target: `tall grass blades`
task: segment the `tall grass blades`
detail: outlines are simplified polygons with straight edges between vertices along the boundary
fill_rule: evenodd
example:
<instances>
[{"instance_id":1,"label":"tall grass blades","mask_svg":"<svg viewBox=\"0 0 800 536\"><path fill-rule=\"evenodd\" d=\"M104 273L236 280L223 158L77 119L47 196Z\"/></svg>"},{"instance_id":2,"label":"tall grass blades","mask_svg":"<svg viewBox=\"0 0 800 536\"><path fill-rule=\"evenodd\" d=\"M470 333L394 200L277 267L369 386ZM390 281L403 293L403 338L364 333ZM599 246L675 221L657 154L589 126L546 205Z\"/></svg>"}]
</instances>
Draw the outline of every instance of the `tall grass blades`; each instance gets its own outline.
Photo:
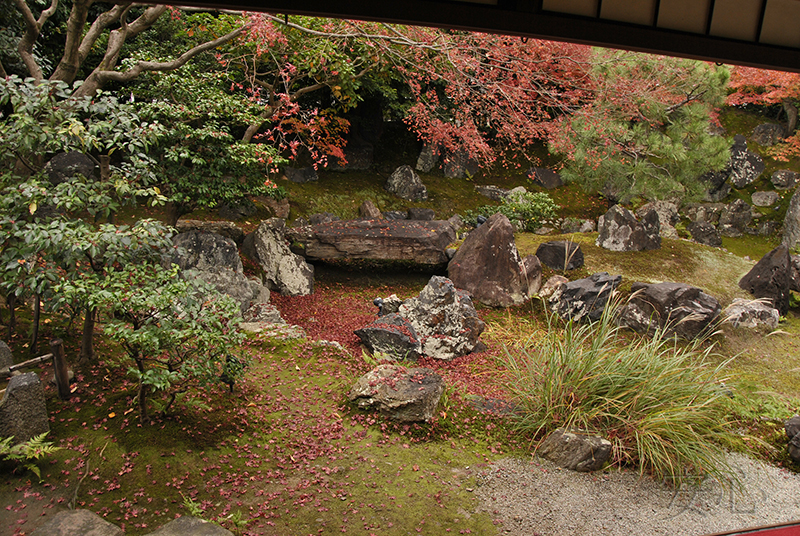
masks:
<instances>
[{"instance_id":1,"label":"tall grass blades","mask_svg":"<svg viewBox=\"0 0 800 536\"><path fill-rule=\"evenodd\" d=\"M600 321L590 324L565 323L562 330L558 319L550 316L547 335L529 349L507 350L501 361L509 376L509 386L519 405L517 428L535 440L559 427L578 428L602 435L613 442L612 464L624 465L637 464L640 471L679 485L686 477L709 475L724 483L730 475L720 441L724 437L726 416L720 398L724 393L720 386L726 362L712 367L709 357L713 347L703 348L703 340L681 346L661 328L650 337L623 337L614 321L616 305L607 306Z\"/></svg>"}]
</instances>

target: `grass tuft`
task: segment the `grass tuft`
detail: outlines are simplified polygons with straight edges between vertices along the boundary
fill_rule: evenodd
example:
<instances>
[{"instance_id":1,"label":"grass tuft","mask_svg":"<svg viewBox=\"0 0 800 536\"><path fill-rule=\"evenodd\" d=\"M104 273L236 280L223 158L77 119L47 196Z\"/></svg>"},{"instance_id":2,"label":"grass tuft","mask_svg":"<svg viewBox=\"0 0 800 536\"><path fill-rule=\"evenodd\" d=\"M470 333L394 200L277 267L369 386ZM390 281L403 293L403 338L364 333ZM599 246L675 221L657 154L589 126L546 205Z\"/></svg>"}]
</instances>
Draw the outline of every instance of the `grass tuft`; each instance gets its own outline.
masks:
<instances>
[{"instance_id":1,"label":"grass tuft","mask_svg":"<svg viewBox=\"0 0 800 536\"><path fill-rule=\"evenodd\" d=\"M586 430L606 436L613 444L612 463L618 465L638 465L640 471L678 486L688 478L705 474L726 483L730 475L721 443L725 436L726 417L722 401L722 375L728 361L712 366L710 356L713 347L702 348L700 341L681 346L662 329L646 338L624 336L614 322L615 306L608 306L599 322L588 324L566 323L562 331L555 324L559 320L550 316L548 333L528 350L521 348L507 351L499 360L509 376L509 384L519 405L516 427L536 440L560 427Z\"/></svg>"}]
</instances>

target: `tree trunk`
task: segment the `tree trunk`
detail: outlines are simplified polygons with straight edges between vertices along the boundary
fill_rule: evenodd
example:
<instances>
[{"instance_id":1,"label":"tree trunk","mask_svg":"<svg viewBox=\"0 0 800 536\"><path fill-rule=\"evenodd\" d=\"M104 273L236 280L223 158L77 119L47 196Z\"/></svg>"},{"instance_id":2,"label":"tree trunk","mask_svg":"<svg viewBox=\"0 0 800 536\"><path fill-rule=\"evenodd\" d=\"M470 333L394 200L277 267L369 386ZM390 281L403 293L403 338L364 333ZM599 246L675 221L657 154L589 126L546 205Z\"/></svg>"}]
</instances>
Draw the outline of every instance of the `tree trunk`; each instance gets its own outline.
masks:
<instances>
[{"instance_id":1,"label":"tree trunk","mask_svg":"<svg viewBox=\"0 0 800 536\"><path fill-rule=\"evenodd\" d=\"M30 347L30 355L35 355L39 352L37 351L41 309L41 300L39 294L34 294L34 305L32 327Z\"/></svg>"},{"instance_id":2,"label":"tree trunk","mask_svg":"<svg viewBox=\"0 0 800 536\"><path fill-rule=\"evenodd\" d=\"M15 310L17 298L13 292L7 295L6 302L9 310L8 333L8 339L10 340L13 333L14 333L16 326L16 319Z\"/></svg>"},{"instance_id":3,"label":"tree trunk","mask_svg":"<svg viewBox=\"0 0 800 536\"><path fill-rule=\"evenodd\" d=\"M87 308L85 312L80 354L79 359L81 363L90 362L94 360L93 343L93 335L95 324L96 308Z\"/></svg>"},{"instance_id":4,"label":"tree trunk","mask_svg":"<svg viewBox=\"0 0 800 536\"><path fill-rule=\"evenodd\" d=\"M150 423L147 406L147 394L149 390L147 385L146 385L140 380L138 394L138 402L140 414L140 418L143 425L149 424ZM141 357L135 360L139 373L143 376L145 371L144 362Z\"/></svg>"},{"instance_id":5,"label":"tree trunk","mask_svg":"<svg viewBox=\"0 0 800 536\"><path fill-rule=\"evenodd\" d=\"M787 116L787 120L786 135L791 136L794 132L797 126L798 110L794 103L787 99L782 102L783 108Z\"/></svg>"}]
</instances>

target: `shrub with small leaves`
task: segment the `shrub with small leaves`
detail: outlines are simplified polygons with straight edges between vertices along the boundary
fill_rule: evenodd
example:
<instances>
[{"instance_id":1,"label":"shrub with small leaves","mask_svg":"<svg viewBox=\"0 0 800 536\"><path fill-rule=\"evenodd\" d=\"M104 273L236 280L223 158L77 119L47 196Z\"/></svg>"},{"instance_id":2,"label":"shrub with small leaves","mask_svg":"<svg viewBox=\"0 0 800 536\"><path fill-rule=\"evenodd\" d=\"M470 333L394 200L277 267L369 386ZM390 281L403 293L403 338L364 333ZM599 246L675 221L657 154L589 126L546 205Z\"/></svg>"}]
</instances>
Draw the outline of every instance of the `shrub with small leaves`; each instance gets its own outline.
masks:
<instances>
[{"instance_id":1,"label":"shrub with small leaves","mask_svg":"<svg viewBox=\"0 0 800 536\"><path fill-rule=\"evenodd\" d=\"M545 221L557 217L560 206L555 203L547 193L540 192L536 193L528 192L514 192L508 195L501 205L485 205L473 211L466 211L463 217L465 224L476 226L478 216L483 216L487 218L499 212L505 215L516 228L524 231L533 232L542 227Z\"/></svg>"}]
</instances>

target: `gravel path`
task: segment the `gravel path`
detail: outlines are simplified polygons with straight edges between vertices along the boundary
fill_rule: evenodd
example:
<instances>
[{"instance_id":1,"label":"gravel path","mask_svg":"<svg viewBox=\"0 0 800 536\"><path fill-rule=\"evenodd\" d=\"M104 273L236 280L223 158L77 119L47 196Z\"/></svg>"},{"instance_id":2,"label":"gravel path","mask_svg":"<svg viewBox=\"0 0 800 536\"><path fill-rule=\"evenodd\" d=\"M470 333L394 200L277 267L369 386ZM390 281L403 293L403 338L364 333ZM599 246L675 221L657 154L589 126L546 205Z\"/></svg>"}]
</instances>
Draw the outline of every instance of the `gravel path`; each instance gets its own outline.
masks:
<instances>
[{"instance_id":1,"label":"gravel path","mask_svg":"<svg viewBox=\"0 0 800 536\"><path fill-rule=\"evenodd\" d=\"M641 478L634 472L612 471L587 474L561 469L540 457L531 461L509 458L494 464L480 474L475 492L481 501L483 509L502 522L499 533L523 536L578 536L701 535L800 520L800 475L762 463L740 455L731 454L728 461L739 476L744 488L739 490L726 489L715 481L708 480L699 487L685 486L677 490L663 486L648 478Z\"/></svg>"}]
</instances>

